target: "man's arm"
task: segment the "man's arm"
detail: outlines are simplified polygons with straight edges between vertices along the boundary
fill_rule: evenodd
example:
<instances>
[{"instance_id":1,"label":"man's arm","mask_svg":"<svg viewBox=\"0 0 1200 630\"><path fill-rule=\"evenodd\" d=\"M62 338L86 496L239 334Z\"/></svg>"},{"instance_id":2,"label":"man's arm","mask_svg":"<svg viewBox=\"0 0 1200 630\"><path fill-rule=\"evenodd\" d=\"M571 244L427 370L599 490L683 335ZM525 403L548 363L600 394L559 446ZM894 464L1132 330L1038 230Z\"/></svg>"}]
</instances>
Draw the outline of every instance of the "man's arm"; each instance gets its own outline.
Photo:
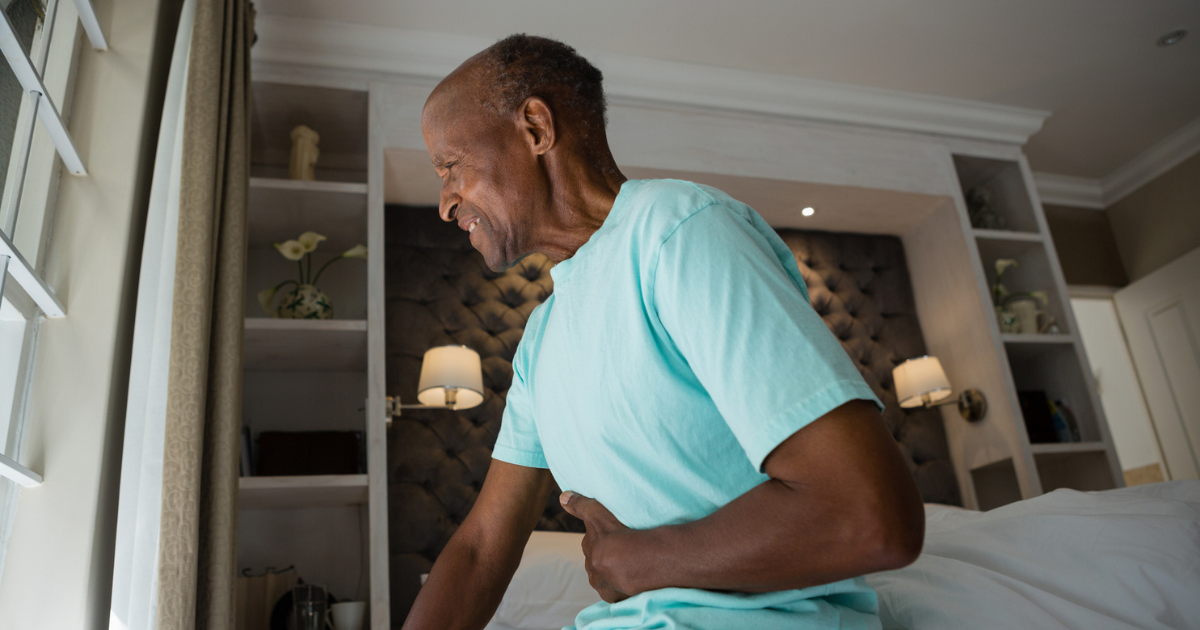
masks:
<instances>
[{"instance_id":1,"label":"man's arm","mask_svg":"<svg viewBox=\"0 0 1200 630\"><path fill-rule=\"evenodd\" d=\"M694 522L645 530L625 529L599 501L564 492L564 504L568 511L584 520L588 531L584 545L591 581L606 601L616 601L645 591L669 587L758 592L809 587L907 565L917 559L924 541L924 510L914 480L874 404L853 400L814 421L774 448L763 464L770 479L704 518Z\"/></svg>"},{"instance_id":2,"label":"man's arm","mask_svg":"<svg viewBox=\"0 0 1200 630\"><path fill-rule=\"evenodd\" d=\"M549 470L519 466L493 459L477 501L465 520L441 552L404 625L404 630L477 630L484 627L494 614L513 575L518 567L523 550L543 510L553 483Z\"/></svg>"}]
</instances>

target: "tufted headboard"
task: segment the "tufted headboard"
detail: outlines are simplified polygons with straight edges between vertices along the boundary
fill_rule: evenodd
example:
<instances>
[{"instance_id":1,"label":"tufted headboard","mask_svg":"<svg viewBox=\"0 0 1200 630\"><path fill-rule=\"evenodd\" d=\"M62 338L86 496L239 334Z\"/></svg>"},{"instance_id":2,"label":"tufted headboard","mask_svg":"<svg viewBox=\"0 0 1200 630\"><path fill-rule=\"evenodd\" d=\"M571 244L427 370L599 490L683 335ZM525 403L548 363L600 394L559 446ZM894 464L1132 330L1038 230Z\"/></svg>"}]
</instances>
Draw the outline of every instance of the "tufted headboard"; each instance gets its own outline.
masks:
<instances>
[{"instance_id":1,"label":"tufted headboard","mask_svg":"<svg viewBox=\"0 0 1200 630\"><path fill-rule=\"evenodd\" d=\"M550 261L541 255L529 255L503 274L491 272L457 225L441 222L434 208L386 207L386 295L388 392L414 401L423 352L437 345L464 344L481 354L485 391L484 404L466 411L408 411L394 420L388 438L390 578L393 626L402 624L419 589L419 574L428 572L441 549L471 508L488 468L512 375L511 361L529 313L551 293ZM815 307L886 407L884 419L908 461L926 502L961 504L939 413L927 409L901 410L894 394L890 370L900 361L925 354L901 243L896 237L781 230L780 235L795 254ZM561 510L554 492L537 527L542 530L582 531L581 523Z\"/></svg>"}]
</instances>

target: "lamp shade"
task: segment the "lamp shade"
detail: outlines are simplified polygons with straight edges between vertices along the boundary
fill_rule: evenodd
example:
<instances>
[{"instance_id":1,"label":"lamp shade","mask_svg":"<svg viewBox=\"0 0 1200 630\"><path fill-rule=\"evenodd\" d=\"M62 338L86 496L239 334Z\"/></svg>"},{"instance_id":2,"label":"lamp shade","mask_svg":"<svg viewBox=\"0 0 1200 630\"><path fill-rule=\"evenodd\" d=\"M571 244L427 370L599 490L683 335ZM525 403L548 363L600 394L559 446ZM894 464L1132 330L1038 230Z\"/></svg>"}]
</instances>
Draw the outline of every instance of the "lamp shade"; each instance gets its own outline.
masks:
<instances>
[{"instance_id":1,"label":"lamp shade","mask_svg":"<svg viewBox=\"0 0 1200 630\"><path fill-rule=\"evenodd\" d=\"M897 395L901 407L908 408L935 403L951 396L952 389L939 360L931 356L923 356L908 360L894 368L893 375Z\"/></svg>"},{"instance_id":2,"label":"lamp shade","mask_svg":"<svg viewBox=\"0 0 1200 630\"><path fill-rule=\"evenodd\" d=\"M473 350L464 346L443 346L430 349L425 353L418 386L418 400L423 404L433 406L444 406L454 409L468 409L483 403L483 391L480 356ZM454 392L448 397L448 392Z\"/></svg>"}]
</instances>

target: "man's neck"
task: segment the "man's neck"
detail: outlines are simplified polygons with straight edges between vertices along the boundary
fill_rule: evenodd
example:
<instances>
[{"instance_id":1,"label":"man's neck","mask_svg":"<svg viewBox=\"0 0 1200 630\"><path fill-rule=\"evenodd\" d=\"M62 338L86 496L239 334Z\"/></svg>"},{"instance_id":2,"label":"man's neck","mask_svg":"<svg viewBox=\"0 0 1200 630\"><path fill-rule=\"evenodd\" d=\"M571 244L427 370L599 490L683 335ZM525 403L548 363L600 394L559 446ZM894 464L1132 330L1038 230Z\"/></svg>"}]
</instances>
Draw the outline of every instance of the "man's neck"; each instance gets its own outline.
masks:
<instances>
[{"instance_id":1,"label":"man's neck","mask_svg":"<svg viewBox=\"0 0 1200 630\"><path fill-rule=\"evenodd\" d=\"M547 229L543 246L538 249L556 263L571 257L583 246L602 225L611 211L621 187L627 179L614 165L606 169L588 168L576 170L572 173L563 173L561 177L551 176L550 216L544 225Z\"/></svg>"}]
</instances>

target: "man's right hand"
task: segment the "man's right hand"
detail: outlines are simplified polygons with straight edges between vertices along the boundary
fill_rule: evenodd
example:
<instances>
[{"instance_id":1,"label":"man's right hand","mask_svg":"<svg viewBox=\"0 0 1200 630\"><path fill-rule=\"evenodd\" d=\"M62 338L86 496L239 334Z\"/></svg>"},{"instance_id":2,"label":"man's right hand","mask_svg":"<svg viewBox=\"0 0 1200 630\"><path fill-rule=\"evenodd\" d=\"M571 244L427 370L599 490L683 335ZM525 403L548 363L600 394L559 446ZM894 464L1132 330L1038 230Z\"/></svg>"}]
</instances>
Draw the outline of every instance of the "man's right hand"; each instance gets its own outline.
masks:
<instances>
[{"instance_id":1,"label":"man's right hand","mask_svg":"<svg viewBox=\"0 0 1200 630\"><path fill-rule=\"evenodd\" d=\"M493 460L475 505L439 556L417 598L402 630L478 630L484 627L494 614L518 566L525 546L544 508L554 482L548 470L524 467Z\"/></svg>"}]
</instances>

